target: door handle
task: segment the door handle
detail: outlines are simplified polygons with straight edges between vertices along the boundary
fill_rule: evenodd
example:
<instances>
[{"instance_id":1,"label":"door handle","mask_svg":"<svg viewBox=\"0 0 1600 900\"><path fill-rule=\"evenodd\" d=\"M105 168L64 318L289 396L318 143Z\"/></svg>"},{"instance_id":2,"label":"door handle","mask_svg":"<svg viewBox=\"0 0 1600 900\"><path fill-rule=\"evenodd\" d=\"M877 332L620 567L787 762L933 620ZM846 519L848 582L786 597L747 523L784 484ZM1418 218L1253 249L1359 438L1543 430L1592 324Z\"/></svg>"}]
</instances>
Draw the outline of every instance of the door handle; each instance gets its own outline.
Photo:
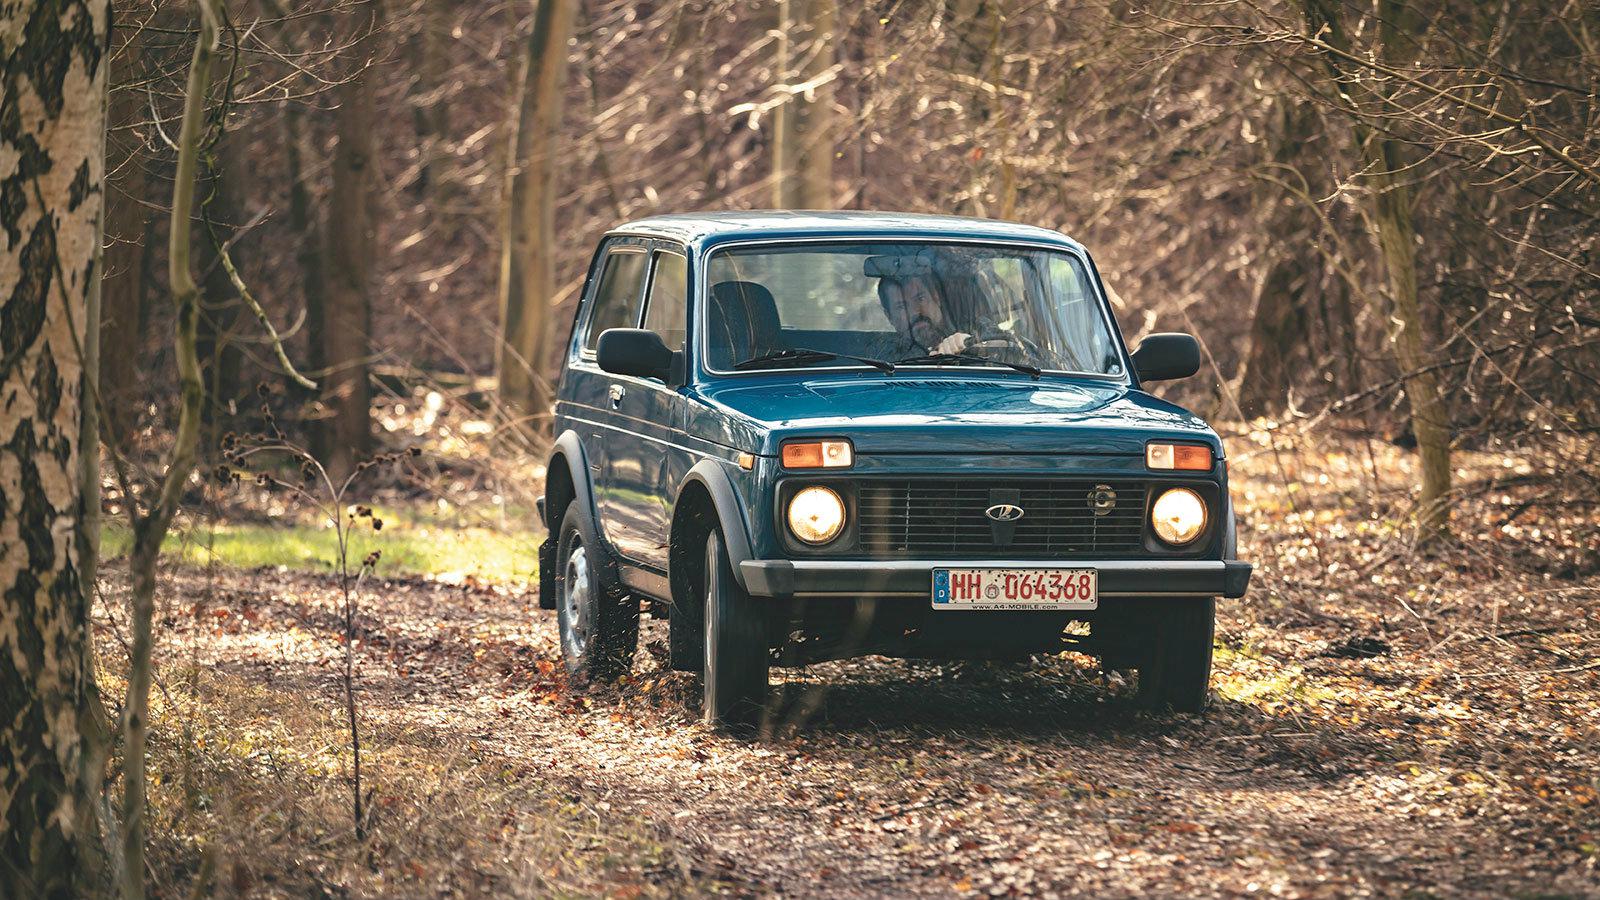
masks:
<instances>
[{"instance_id":1,"label":"door handle","mask_svg":"<svg viewBox=\"0 0 1600 900\"><path fill-rule=\"evenodd\" d=\"M625 395L626 391L624 386L619 384L613 384L609 390L609 396L611 407L615 409L619 408L621 401Z\"/></svg>"}]
</instances>

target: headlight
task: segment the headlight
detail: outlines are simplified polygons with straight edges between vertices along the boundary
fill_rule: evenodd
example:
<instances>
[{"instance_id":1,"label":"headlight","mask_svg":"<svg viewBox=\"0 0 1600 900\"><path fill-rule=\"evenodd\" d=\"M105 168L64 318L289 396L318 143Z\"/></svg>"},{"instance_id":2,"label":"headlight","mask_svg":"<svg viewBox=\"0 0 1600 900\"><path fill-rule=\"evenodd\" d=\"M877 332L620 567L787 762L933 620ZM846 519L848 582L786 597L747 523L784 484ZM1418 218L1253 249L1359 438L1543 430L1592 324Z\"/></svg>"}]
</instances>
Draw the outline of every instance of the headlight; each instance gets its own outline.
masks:
<instances>
[{"instance_id":1,"label":"headlight","mask_svg":"<svg viewBox=\"0 0 1600 900\"><path fill-rule=\"evenodd\" d=\"M800 490L789 501L787 516L790 530L799 539L809 544L820 545L833 540L842 530L845 520L845 506L838 493L828 487L810 486Z\"/></svg>"},{"instance_id":2,"label":"headlight","mask_svg":"<svg viewBox=\"0 0 1600 900\"><path fill-rule=\"evenodd\" d=\"M1207 510L1203 500L1194 490L1179 487L1167 490L1158 497L1152 509L1151 517L1153 526L1158 536L1167 543L1175 546L1187 544L1193 541L1204 531L1207 520Z\"/></svg>"}]
</instances>

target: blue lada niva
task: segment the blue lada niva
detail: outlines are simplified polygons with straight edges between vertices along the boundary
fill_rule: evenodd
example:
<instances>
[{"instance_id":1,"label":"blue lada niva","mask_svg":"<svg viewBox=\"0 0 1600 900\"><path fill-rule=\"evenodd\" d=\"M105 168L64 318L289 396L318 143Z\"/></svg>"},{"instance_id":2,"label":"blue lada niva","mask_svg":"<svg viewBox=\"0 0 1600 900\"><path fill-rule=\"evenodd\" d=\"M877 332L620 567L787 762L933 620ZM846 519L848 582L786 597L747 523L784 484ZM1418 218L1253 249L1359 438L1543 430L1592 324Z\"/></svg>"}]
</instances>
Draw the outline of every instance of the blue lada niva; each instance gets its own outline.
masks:
<instances>
[{"instance_id":1,"label":"blue lada niva","mask_svg":"<svg viewBox=\"0 0 1600 900\"><path fill-rule=\"evenodd\" d=\"M870 654L934 658L1014 658L1035 652L1075 649L1100 656L1106 669L1135 669L1141 702L1195 712L1207 705L1216 597L1242 597L1252 568L1239 560L1224 450L1216 433L1195 414L1145 392L1148 383L1196 374L1199 346L1188 334L1153 334L1131 353L1123 343L1093 261L1081 245L1050 230L987 220L900 214L752 212L653 217L609 231L593 256L557 393L546 492L538 507L551 536L540 547L540 603L557 611L565 666L577 682L613 679L632 667L642 606L668 619L670 666L703 673L705 719L733 730L756 725L767 700L769 668Z\"/></svg>"}]
</instances>

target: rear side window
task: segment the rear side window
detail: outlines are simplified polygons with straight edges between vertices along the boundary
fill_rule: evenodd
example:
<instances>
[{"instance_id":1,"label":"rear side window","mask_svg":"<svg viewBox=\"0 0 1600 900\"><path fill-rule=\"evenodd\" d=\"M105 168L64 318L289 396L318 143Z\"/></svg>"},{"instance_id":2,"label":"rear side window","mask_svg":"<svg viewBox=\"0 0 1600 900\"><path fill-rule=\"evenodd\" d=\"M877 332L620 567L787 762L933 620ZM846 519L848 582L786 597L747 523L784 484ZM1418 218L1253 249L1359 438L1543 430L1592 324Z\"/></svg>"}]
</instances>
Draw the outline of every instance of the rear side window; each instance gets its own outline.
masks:
<instances>
[{"instance_id":1,"label":"rear side window","mask_svg":"<svg viewBox=\"0 0 1600 900\"><path fill-rule=\"evenodd\" d=\"M647 302L644 327L660 335L668 348L677 350L684 344L687 289L687 264L684 256L668 252L658 252L656 256L656 264Z\"/></svg>"},{"instance_id":2,"label":"rear side window","mask_svg":"<svg viewBox=\"0 0 1600 900\"><path fill-rule=\"evenodd\" d=\"M642 283L648 255L642 251L618 250L608 254L597 290L586 336L585 347L590 350L596 349L601 333L610 328L628 328L637 326L642 298Z\"/></svg>"}]
</instances>

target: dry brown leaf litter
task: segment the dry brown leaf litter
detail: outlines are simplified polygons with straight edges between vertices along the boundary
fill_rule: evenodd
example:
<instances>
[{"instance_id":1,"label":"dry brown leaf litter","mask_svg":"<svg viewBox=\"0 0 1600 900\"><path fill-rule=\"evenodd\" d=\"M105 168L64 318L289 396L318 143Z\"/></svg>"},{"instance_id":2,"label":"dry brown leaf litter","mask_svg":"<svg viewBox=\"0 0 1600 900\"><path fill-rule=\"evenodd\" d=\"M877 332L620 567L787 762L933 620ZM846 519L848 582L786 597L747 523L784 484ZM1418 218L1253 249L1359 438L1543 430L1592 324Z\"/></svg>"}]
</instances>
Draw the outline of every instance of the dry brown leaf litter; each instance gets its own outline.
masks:
<instances>
[{"instance_id":1,"label":"dry brown leaf litter","mask_svg":"<svg viewBox=\"0 0 1600 900\"><path fill-rule=\"evenodd\" d=\"M344 736L337 713L337 592L331 580L293 573L181 570L166 610L154 836L160 893L184 895L205 852L216 857L215 896L660 896L711 893L805 896L1600 896L1600 591L1590 510L1524 513L1511 528L1491 528L1506 505L1491 492L1457 512L1458 525L1479 539L1430 559L1390 535L1355 475L1319 491L1318 479L1341 468L1334 458L1272 460L1244 453L1234 463L1247 555L1261 564L1250 598L1222 605L1214 710L1202 717L1151 715L1131 708L1128 687L1070 654L1025 666L862 660L782 673L785 728L777 739L751 745L713 735L694 721L690 677L658 670L665 624L648 622L634 675L616 689L578 695L561 678L553 618L516 586L379 580L366 590L358 645L375 819L370 843L358 848L349 835Z\"/></svg>"}]
</instances>

